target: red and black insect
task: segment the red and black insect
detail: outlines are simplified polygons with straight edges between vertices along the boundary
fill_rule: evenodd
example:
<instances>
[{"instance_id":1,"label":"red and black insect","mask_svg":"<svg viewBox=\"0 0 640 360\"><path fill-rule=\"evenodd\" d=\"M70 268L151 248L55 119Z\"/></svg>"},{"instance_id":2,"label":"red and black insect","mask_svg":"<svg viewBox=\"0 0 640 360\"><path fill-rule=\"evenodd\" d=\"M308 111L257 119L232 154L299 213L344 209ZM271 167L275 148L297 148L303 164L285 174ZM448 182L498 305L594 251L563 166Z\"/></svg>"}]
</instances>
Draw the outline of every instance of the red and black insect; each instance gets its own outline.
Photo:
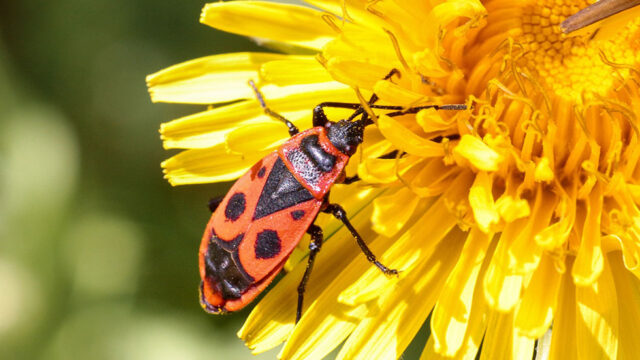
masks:
<instances>
[{"instance_id":1,"label":"red and black insect","mask_svg":"<svg viewBox=\"0 0 640 360\"><path fill-rule=\"evenodd\" d=\"M313 223L320 211L332 214L347 227L368 259L387 275L397 274L396 270L388 268L379 262L350 222L344 210L340 205L330 203L328 199L331 186L335 183L348 183L357 180L357 176L350 178L345 177L344 169L349 159L363 140L364 127L372 122L361 104L332 102L320 103L313 111L313 128L300 132L295 125L282 116L267 107L261 94L254 84L249 82L266 114L283 122L288 127L291 138L256 164L234 184L222 200L209 203L213 213L204 233L199 251L200 287L200 302L205 311L216 314L236 311L250 303L274 278L281 270L288 257L306 232L311 235L307 268L299 285L296 321L301 317L305 287L312 269L315 258L322 245L323 237L322 229ZM433 105L404 109L398 106L374 105L378 99L375 93L368 102L370 108L394 111L387 116L397 116L429 108L458 110L465 109L465 105ZM353 109L354 113L349 118L335 122L329 120L323 111L325 107ZM385 79L398 73L394 69Z\"/></svg>"}]
</instances>

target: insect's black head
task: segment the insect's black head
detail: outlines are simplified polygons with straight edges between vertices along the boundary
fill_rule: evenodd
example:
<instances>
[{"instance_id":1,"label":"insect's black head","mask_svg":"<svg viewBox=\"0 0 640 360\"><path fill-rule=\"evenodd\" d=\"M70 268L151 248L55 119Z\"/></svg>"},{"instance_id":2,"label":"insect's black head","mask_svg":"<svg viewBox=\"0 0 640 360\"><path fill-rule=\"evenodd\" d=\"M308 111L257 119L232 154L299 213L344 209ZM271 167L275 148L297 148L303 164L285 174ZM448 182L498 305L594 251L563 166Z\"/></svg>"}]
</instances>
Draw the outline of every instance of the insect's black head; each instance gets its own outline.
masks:
<instances>
[{"instance_id":1,"label":"insect's black head","mask_svg":"<svg viewBox=\"0 0 640 360\"><path fill-rule=\"evenodd\" d=\"M356 121L341 120L337 122L328 122L325 126L327 129L328 138L335 147L343 153L350 156L354 154L357 149L358 145L362 143L363 139L364 121L360 120Z\"/></svg>"}]
</instances>

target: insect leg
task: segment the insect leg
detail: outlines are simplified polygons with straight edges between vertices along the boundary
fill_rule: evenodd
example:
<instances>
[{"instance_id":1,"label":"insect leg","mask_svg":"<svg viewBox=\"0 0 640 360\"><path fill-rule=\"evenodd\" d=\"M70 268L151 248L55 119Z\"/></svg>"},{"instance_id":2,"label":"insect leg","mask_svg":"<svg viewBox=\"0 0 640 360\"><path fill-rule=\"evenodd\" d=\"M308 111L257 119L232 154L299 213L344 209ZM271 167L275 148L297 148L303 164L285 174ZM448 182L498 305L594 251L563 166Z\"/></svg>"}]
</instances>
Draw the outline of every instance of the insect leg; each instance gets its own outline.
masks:
<instances>
[{"instance_id":1,"label":"insect leg","mask_svg":"<svg viewBox=\"0 0 640 360\"><path fill-rule=\"evenodd\" d=\"M315 107L313 111L313 126L324 126L329 121L324 111L323 107L343 108L356 110L347 120L350 121L365 111L360 103L329 102L323 102ZM380 98L374 93L368 102L368 105L373 108L393 110L402 110L402 107L396 106L378 106L373 104ZM388 80L394 75L400 75L399 71L394 68L382 79L384 80Z\"/></svg>"},{"instance_id":2,"label":"insect leg","mask_svg":"<svg viewBox=\"0 0 640 360\"><path fill-rule=\"evenodd\" d=\"M250 85L254 92L256 97L260 104L263 109L264 113L274 118L283 122L288 127L288 131L290 136L296 135L299 131L297 127L290 121L280 114L272 110L267 106L265 102L264 97L255 84L253 80L249 80L248 84Z\"/></svg>"},{"instance_id":3,"label":"insect leg","mask_svg":"<svg viewBox=\"0 0 640 360\"><path fill-rule=\"evenodd\" d=\"M296 313L296 323L299 321L302 315L304 292L305 294L306 284L308 280L314 264L315 258L321 247L323 242L323 234L322 230L319 226L312 224L307 231L311 236L311 241L309 247L310 251L305 272L297 290L298 292L298 301Z\"/></svg>"},{"instance_id":4,"label":"insect leg","mask_svg":"<svg viewBox=\"0 0 640 360\"><path fill-rule=\"evenodd\" d=\"M437 110L466 110L467 106L464 104L448 104L444 105L433 105L419 106L405 109L401 109L398 111L387 113L386 116L393 117L408 114L413 114L418 112L424 109L433 108Z\"/></svg>"},{"instance_id":5,"label":"insect leg","mask_svg":"<svg viewBox=\"0 0 640 360\"><path fill-rule=\"evenodd\" d=\"M222 201L223 200L223 196L218 196L220 197L214 197L209 200L208 204L208 208L209 208L211 212L215 212L215 211Z\"/></svg>"},{"instance_id":6,"label":"insect leg","mask_svg":"<svg viewBox=\"0 0 640 360\"><path fill-rule=\"evenodd\" d=\"M340 183L345 184L351 184L353 183L361 180L359 176L356 173L356 175L348 177L347 177Z\"/></svg>"},{"instance_id":7,"label":"insect leg","mask_svg":"<svg viewBox=\"0 0 640 360\"><path fill-rule=\"evenodd\" d=\"M344 210L340 205L336 204L329 204L322 212L330 213L344 224L351 233L356 240L361 249L366 256L368 261L372 263L378 267L381 271L387 275L397 275L398 271L394 269L390 269L378 261L376 257L371 251L356 230L352 225L348 219Z\"/></svg>"}]
</instances>

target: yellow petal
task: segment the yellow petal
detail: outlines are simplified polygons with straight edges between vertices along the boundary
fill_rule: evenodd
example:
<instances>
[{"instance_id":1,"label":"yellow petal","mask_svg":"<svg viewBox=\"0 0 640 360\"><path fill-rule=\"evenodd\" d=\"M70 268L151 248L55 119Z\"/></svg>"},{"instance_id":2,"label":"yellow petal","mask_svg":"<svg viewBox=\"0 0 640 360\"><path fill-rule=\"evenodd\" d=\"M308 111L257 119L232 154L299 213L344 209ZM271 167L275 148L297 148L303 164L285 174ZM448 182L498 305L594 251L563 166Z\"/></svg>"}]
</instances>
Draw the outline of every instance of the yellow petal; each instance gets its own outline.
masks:
<instances>
[{"instance_id":1,"label":"yellow petal","mask_svg":"<svg viewBox=\"0 0 640 360\"><path fill-rule=\"evenodd\" d=\"M421 197L429 197L438 195L445 191L449 186L449 181L460 172L460 169L454 166L446 166L442 160L438 158L428 159L422 167L422 168L410 184L411 191Z\"/></svg>"},{"instance_id":2,"label":"yellow petal","mask_svg":"<svg viewBox=\"0 0 640 360\"><path fill-rule=\"evenodd\" d=\"M381 133L392 143L399 149L413 155L424 157L439 157L444 156L444 148L442 144L428 140L415 134L396 120L385 115L378 116L378 127Z\"/></svg>"},{"instance_id":3,"label":"yellow petal","mask_svg":"<svg viewBox=\"0 0 640 360\"><path fill-rule=\"evenodd\" d=\"M576 336L576 290L570 274L567 270L562 277L559 291L557 305L557 310L554 315L553 329L552 331L551 346L549 352L549 358L555 360L569 360L580 359L577 352L578 348ZM573 261L572 258L567 258L567 266L571 265Z\"/></svg>"},{"instance_id":4,"label":"yellow petal","mask_svg":"<svg viewBox=\"0 0 640 360\"><path fill-rule=\"evenodd\" d=\"M426 48L433 49L437 49L438 45L439 29L446 28L451 22L456 21L461 17L465 17L473 19L478 19L486 16L487 11L479 0L448 0L433 7L428 16L421 24L422 28L419 32L423 37L427 44Z\"/></svg>"},{"instance_id":5,"label":"yellow petal","mask_svg":"<svg viewBox=\"0 0 640 360\"><path fill-rule=\"evenodd\" d=\"M587 286L592 284L600 274L603 269L604 258L601 247L601 234L600 223L602 207L602 187L598 184L594 188L587 202L587 211L586 218L582 232L582 238L576 259L572 269L572 275L577 286Z\"/></svg>"},{"instance_id":6,"label":"yellow petal","mask_svg":"<svg viewBox=\"0 0 640 360\"><path fill-rule=\"evenodd\" d=\"M580 359L616 359L618 349L619 331L618 321L619 313L615 284L608 262L605 259L602 274L589 286L576 286L576 312L577 316L576 329L576 341L578 345L578 355Z\"/></svg>"},{"instance_id":7,"label":"yellow petal","mask_svg":"<svg viewBox=\"0 0 640 360\"><path fill-rule=\"evenodd\" d=\"M520 298L523 279L521 275L516 273L509 265L510 260L509 249L522 228L526 226L528 219L521 219L506 225L498 241L497 247L486 274L483 280L485 297L489 306L494 309L503 312L511 311Z\"/></svg>"},{"instance_id":8,"label":"yellow petal","mask_svg":"<svg viewBox=\"0 0 640 360\"><path fill-rule=\"evenodd\" d=\"M404 277L401 272L411 269L421 258L429 256L437 244L453 227L457 221L456 217L447 210L447 202L457 203L463 199L468 185L470 181L469 174L462 174L452 182L450 189L437 200L421 217L417 222L397 239L393 243L380 257L380 261L389 267L394 268L400 271L400 278ZM388 282L388 278L375 268L371 267L356 281L352 282L348 288L340 294L339 301L349 304L356 304L368 301L377 296ZM425 239L416 243L416 237Z\"/></svg>"},{"instance_id":9,"label":"yellow petal","mask_svg":"<svg viewBox=\"0 0 640 360\"><path fill-rule=\"evenodd\" d=\"M497 224L500 218L495 205L492 192L493 184L492 176L484 172L480 172L476 176L474 183L469 192L469 203L473 211L474 217L479 228L485 233L489 233L490 229L493 224Z\"/></svg>"},{"instance_id":10,"label":"yellow petal","mask_svg":"<svg viewBox=\"0 0 640 360\"><path fill-rule=\"evenodd\" d=\"M374 211L372 217L373 229L378 233L385 236L390 237L394 236L406 223L414 212L418 204L419 200L407 187L402 187L397 191L392 192L379 197L374 200Z\"/></svg>"},{"instance_id":11,"label":"yellow petal","mask_svg":"<svg viewBox=\"0 0 640 360\"><path fill-rule=\"evenodd\" d=\"M175 65L148 76L146 80L152 100L156 102L165 102L207 104L221 103L244 98L253 98L254 94L247 84L248 80L252 79L257 81L259 77L259 70L262 64L270 61L286 59L287 55L260 53L231 53L205 57L192 60Z\"/></svg>"},{"instance_id":12,"label":"yellow petal","mask_svg":"<svg viewBox=\"0 0 640 360\"><path fill-rule=\"evenodd\" d=\"M551 220L557 203L556 195L539 187L536 192L536 197L533 201L533 207L531 216L525 218L526 224L523 228L519 229L516 234L512 235L513 239L508 251L509 257L508 267L514 272L527 275L531 274L537 267L539 263L542 251L532 240L535 236L546 228Z\"/></svg>"},{"instance_id":13,"label":"yellow petal","mask_svg":"<svg viewBox=\"0 0 640 360\"><path fill-rule=\"evenodd\" d=\"M416 114L416 121L422 128L426 133L440 131L450 129L455 124L454 117L448 118L443 116L443 112L437 110L432 108L422 110Z\"/></svg>"},{"instance_id":14,"label":"yellow petal","mask_svg":"<svg viewBox=\"0 0 640 360\"><path fill-rule=\"evenodd\" d=\"M418 267L410 271L384 299L378 302L379 308L372 317L367 317L361 322L348 339L336 359L393 359L398 358L409 344L426 319L438 296L448 274L455 264L464 242L464 236L459 231L458 236L450 236L449 241L440 243L428 259L424 259Z\"/></svg>"},{"instance_id":15,"label":"yellow petal","mask_svg":"<svg viewBox=\"0 0 640 360\"><path fill-rule=\"evenodd\" d=\"M514 307L520 298L522 283L522 275L515 274L510 272L505 268L500 265L491 265L484 279L485 297L488 303L493 309L504 312L509 311Z\"/></svg>"},{"instance_id":16,"label":"yellow petal","mask_svg":"<svg viewBox=\"0 0 640 360\"><path fill-rule=\"evenodd\" d=\"M565 210L558 215L561 219L557 222L550 225L537 234L534 239L539 246L548 250L553 250L563 245L568 238L574 224L576 215L576 201L575 197L571 198L567 196L563 196L560 200L560 205L557 207Z\"/></svg>"},{"instance_id":17,"label":"yellow petal","mask_svg":"<svg viewBox=\"0 0 640 360\"><path fill-rule=\"evenodd\" d=\"M329 59L329 64L334 60L339 62L346 61L353 64L357 63L374 68L386 69L386 72L377 77L367 79L357 74L352 74L344 73L344 75L355 76L367 82L361 83L360 87L372 90L375 83L389 73L392 68L399 68L400 64L388 34L383 31L384 27L367 24L362 25L349 22L345 22L340 25L341 29L339 37L327 44L322 50L322 59Z\"/></svg>"},{"instance_id":18,"label":"yellow petal","mask_svg":"<svg viewBox=\"0 0 640 360\"><path fill-rule=\"evenodd\" d=\"M327 63L327 69L336 81L355 87L366 89L372 89L377 81L384 78L390 71L394 67L375 65L370 63L332 57Z\"/></svg>"},{"instance_id":19,"label":"yellow petal","mask_svg":"<svg viewBox=\"0 0 640 360\"><path fill-rule=\"evenodd\" d=\"M408 229L399 237L395 239L389 247L381 250L385 252L379 256L379 261L389 268L397 269L400 273L399 277L403 278L407 272L415 266L421 259L429 256L437 243L441 241L456 224L454 217L447 212L443 199L438 200ZM384 289L390 285L390 281L397 282L397 277L390 278L381 273L379 269L371 267L361 274L359 278L348 286L339 296L338 301L353 306L367 302L380 296ZM416 243L415 238L428 232L430 236L428 247L420 246Z\"/></svg>"},{"instance_id":20,"label":"yellow petal","mask_svg":"<svg viewBox=\"0 0 640 360\"><path fill-rule=\"evenodd\" d=\"M486 333L480 358L481 360L498 359L502 359L506 360L513 359L529 359L533 358L534 340L521 336L514 331L513 322L513 312L502 313L493 310L490 314Z\"/></svg>"},{"instance_id":21,"label":"yellow petal","mask_svg":"<svg viewBox=\"0 0 640 360\"><path fill-rule=\"evenodd\" d=\"M491 236L481 232L473 227L467 238L460 258L448 278L432 314L431 321L431 336L434 341L434 350L440 354L451 357L455 355L463 346L465 339L465 335L470 318L471 307L477 278L484 260Z\"/></svg>"},{"instance_id":22,"label":"yellow petal","mask_svg":"<svg viewBox=\"0 0 640 360\"><path fill-rule=\"evenodd\" d=\"M478 138L472 135L464 134L454 150L454 154L459 156L469 161L476 168L483 171L497 171L499 166L503 162L503 157Z\"/></svg>"},{"instance_id":23,"label":"yellow petal","mask_svg":"<svg viewBox=\"0 0 640 360\"><path fill-rule=\"evenodd\" d=\"M289 273L284 276L278 283L256 306L248 317L238 334L255 353L264 352L280 344L288 338L294 326L297 298L297 288L306 267L306 261L302 261ZM331 226L323 225L324 236L326 240L314 264L314 271L310 278L305 295L305 310L303 320L297 325L310 329L314 329L313 324L304 323L304 318L310 314L315 314L310 308L315 300L327 289L332 289L329 285L341 272L352 258L362 256L360 250L355 241L348 241L351 236L345 227L338 227L338 222L333 218ZM369 219L372 209L372 201L381 191L368 189L354 193L352 188L347 190L354 194L357 201L348 200L343 205L353 225L360 230L362 236L369 237L376 234L366 229L370 227ZM329 319L325 319L330 329L333 323ZM322 322L318 320L318 327L317 331L321 331ZM292 336L290 342L295 343ZM323 316L326 312L320 312Z\"/></svg>"},{"instance_id":24,"label":"yellow petal","mask_svg":"<svg viewBox=\"0 0 640 360\"><path fill-rule=\"evenodd\" d=\"M225 140L228 134L235 129L250 125L269 123L274 124L280 122L264 114L254 96L249 101L243 101L187 116L161 125L161 132L165 148L203 148L213 146ZM288 118L302 130L311 127L311 115L313 107L322 101L335 101L354 100L355 97L352 90L341 84L331 82L281 87L272 85L262 87L268 106L273 110ZM280 124L281 129L286 129L285 124ZM329 117L335 114L327 112Z\"/></svg>"},{"instance_id":25,"label":"yellow petal","mask_svg":"<svg viewBox=\"0 0 640 360\"><path fill-rule=\"evenodd\" d=\"M468 311L469 317L468 322L462 343L462 346L455 355L455 359L465 359L472 360L477 358L477 354L485 335L488 319L489 309L485 300L482 283L477 281L479 279L483 279L485 275L496 247L496 241L491 241L477 276L476 284L480 284L480 286L476 285L473 291L473 296L470 308ZM433 358L438 359L442 355L435 351L435 337L431 336L421 356L420 360L430 360ZM450 359L450 357L445 358Z\"/></svg>"},{"instance_id":26,"label":"yellow petal","mask_svg":"<svg viewBox=\"0 0 640 360\"><path fill-rule=\"evenodd\" d=\"M266 82L281 86L300 84L306 84L322 82L329 82L333 80L325 68L319 63L315 57L299 57L289 56L288 58L280 60L276 60L264 63L260 69L261 78Z\"/></svg>"},{"instance_id":27,"label":"yellow petal","mask_svg":"<svg viewBox=\"0 0 640 360\"><path fill-rule=\"evenodd\" d=\"M375 266L368 262L351 237L345 232L341 232L338 237L339 241L329 242L325 246L337 242L339 246L346 247L348 252L343 256L343 250L332 251L329 256L335 257L330 262L330 266L337 268L338 272L332 271L326 273L321 269L315 269L320 264L318 259L314 268L315 275L322 278L322 292L317 298L305 299L305 310L302 318L287 341L279 356L284 359L321 359L334 349L351 333L358 323L368 312L366 305L352 306L336 301L339 293L356 279L364 270ZM391 241L387 239L378 237L368 245L374 253L379 253L384 248L389 246ZM361 234L366 239L371 239L376 235L372 232L367 231ZM294 284L288 284L289 291L295 292ZM366 213L370 215L369 207ZM294 310L296 305L290 305ZM289 294L292 300L296 299ZM324 246L320 254L325 250Z\"/></svg>"},{"instance_id":28,"label":"yellow petal","mask_svg":"<svg viewBox=\"0 0 640 360\"><path fill-rule=\"evenodd\" d=\"M368 183L379 183L386 184L394 182L398 180L398 174L401 176L413 167L421 163L423 159L416 156L408 156L397 159L367 159L358 165L358 176L364 181Z\"/></svg>"},{"instance_id":29,"label":"yellow petal","mask_svg":"<svg viewBox=\"0 0 640 360\"><path fill-rule=\"evenodd\" d=\"M628 360L635 359L640 352L640 343L637 339L640 332L640 281L626 269L622 261L619 252L608 253L607 259L609 260L613 277L615 283L618 302L619 324L619 343L618 360Z\"/></svg>"},{"instance_id":30,"label":"yellow petal","mask_svg":"<svg viewBox=\"0 0 640 360\"><path fill-rule=\"evenodd\" d=\"M178 185L217 182L233 180L245 173L250 166L251 166L267 154L264 152L257 152L249 156L245 156L228 154L223 143L212 148L202 149L193 149L184 151L166 160L161 164L164 170L165 176L173 186Z\"/></svg>"},{"instance_id":31,"label":"yellow petal","mask_svg":"<svg viewBox=\"0 0 640 360\"><path fill-rule=\"evenodd\" d=\"M252 103L247 101L246 101L197 113L183 117L177 119L161 125L160 131L163 144L166 149L179 148L206 148L214 146L224 142L226 134L240 124L251 121L258 118L263 113L260 109Z\"/></svg>"},{"instance_id":32,"label":"yellow petal","mask_svg":"<svg viewBox=\"0 0 640 360\"><path fill-rule=\"evenodd\" d=\"M305 2L330 12L340 17L344 17L347 21L350 18L357 20L356 24L370 25L383 22L375 16L365 8L366 4L365 2L358 0L311 0Z\"/></svg>"},{"instance_id":33,"label":"yellow petal","mask_svg":"<svg viewBox=\"0 0 640 360\"><path fill-rule=\"evenodd\" d=\"M416 52L412 54L412 59L414 64L416 64L416 70L421 74L427 77L439 78L447 75L448 71L443 68L441 64L441 60L434 50L427 48L422 51Z\"/></svg>"},{"instance_id":34,"label":"yellow petal","mask_svg":"<svg viewBox=\"0 0 640 360\"><path fill-rule=\"evenodd\" d=\"M515 322L515 326L518 332L533 339L541 337L547 330L551 324L553 317L562 276L557 270L554 261L547 255L543 255L542 259L537 269L534 273L524 293L522 300L516 309Z\"/></svg>"},{"instance_id":35,"label":"yellow petal","mask_svg":"<svg viewBox=\"0 0 640 360\"><path fill-rule=\"evenodd\" d=\"M429 101L429 98L423 94L412 91L404 87L387 80L380 80L375 83L373 90L376 95L378 95L382 102L386 102L407 107L415 106L424 102Z\"/></svg>"},{"instance_id":36,"label":"yellow petal","mask_svg":"<svg viewBox=\"0 0 640 360\"><path fill-rule=\"evenodd\" d=\"M203 8L200 21L205 24L224 31L246 36L264 38L292 44L299 46L318 50L335 36L333 30L322 20L320 12L307 7L288 4L258 1L236 1L230 2L209 3Z\"/></svg>"},{"instance_id":37,"label":"yellow petal","mask_svg":"<svg viewBox=\"0 0 640 360\"><path fill-rule=\"evenodd\" d=\"M275 148L289 138L287 128L282 122L270 118L265 115L264 122L243 125L228 132L225 139L230 152L240 154L251 154L257 151L275 150ZM296 113L290 112L281 114L295 123L299 123L299 119L308 116L308 110L303 110Z\"/></svg>"}]
</instances>

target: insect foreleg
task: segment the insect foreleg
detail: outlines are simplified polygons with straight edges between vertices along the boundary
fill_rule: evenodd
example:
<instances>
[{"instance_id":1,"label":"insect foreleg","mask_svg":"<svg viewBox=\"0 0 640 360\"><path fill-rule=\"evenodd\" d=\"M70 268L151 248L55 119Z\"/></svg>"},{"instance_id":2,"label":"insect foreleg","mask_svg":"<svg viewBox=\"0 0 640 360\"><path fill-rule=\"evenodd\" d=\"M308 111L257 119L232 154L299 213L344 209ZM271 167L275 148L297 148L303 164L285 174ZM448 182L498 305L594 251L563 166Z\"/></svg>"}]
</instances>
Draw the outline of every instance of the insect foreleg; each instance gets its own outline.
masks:
<instances>
[{"instance_id":1,"label":"insect foreleg","mask_svg":"<svg viewBox=\"0 0 640 360\"><path fill-rule=\"evenodd\" d=\"M255 84L253 80L249 80L248 84L250 85L254 92L256 97L260 104L263 109L264 113L274 118L283 122L288 128L289 135L293 136L299 133L299 129L290 121L280 114L270 109L266 104L264 97Z\"/></svg>"}]
</instances>

